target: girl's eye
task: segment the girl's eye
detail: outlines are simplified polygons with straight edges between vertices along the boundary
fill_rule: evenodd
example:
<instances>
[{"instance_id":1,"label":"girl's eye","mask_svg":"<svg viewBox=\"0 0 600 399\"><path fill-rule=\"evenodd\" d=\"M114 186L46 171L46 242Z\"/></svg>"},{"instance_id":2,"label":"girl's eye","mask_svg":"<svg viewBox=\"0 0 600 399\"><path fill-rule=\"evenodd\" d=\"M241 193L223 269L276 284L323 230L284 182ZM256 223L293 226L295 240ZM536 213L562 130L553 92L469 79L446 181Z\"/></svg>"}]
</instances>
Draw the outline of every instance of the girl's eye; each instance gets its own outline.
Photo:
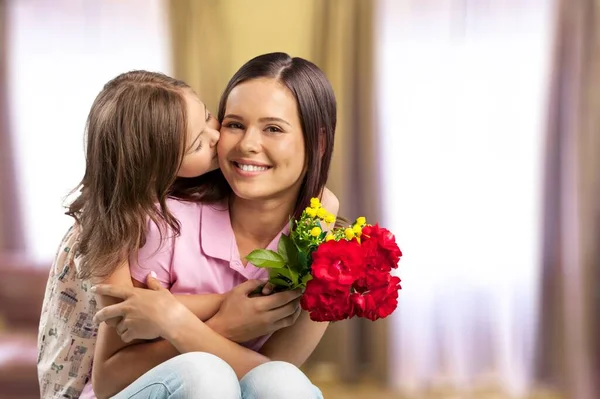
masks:
<instances>
[{"instance_id":1,"label":"girl's eye","mask_svg":"<svg viewBox=\"0 0 600 399\"><path fill-rule=\"evenodd\" d=\"M198 142L198 144L195 149L194 152L197 152L201 150L203 146L203 143L201 139Z\"/></svg>"},{"instance_id":2,"label":"girl's eye","mask_svg":"<svg viewBox=\"0 0 600 399\"><path fill-rule=\"evenodd\" d=\"M266 129L267 131L271 133L275 133L282 132L282 129L277 126L268 126Z\"/></svg>"},{"instance_id":3,"label":"girl's eye","mask_svg":"<svg viewBox=\"0 0 600 399\"><path fill-rule=\"evenodd\" d=\"M243 127L240 123L234 122L229 122L231 123L227 123L226 126L227 127L231 129L243 129Z\"/></svg>"}]
</instances>

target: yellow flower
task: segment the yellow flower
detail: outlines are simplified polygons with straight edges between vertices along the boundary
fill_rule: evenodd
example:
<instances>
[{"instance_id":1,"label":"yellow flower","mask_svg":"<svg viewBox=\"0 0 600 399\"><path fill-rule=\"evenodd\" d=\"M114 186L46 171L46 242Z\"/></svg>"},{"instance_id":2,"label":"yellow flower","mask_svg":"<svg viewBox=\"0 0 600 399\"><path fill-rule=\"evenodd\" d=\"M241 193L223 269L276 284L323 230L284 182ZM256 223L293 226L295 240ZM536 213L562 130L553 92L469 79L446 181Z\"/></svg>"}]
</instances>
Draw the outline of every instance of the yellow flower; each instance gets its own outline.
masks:
<instances>
[{"instance_id":1,"label":"yellow flower","mask_svg":"<svg viewBox=\"0 0 600 399\"><path fill-rule=\"evenodd\" d=\"M313 237L317 237L318 236L321 234L321 228L317 227L313 227L310 232L310 233Z\"/></svg>"},{"instance_id":2,"label":"yellow flower","mask_svg":"<svg viewBox=\"0 0 600 399\"><path fill-rule=\"evenodd\" d=\"M347 239L349 240L353 238L354 238L355 234L352 228L346 228L344 231L344 233Z\"/></svg>"},{"instance_id":3,"label":"yellow flower","mask_svg":"<svg viewBox=\"0 0 600 399\"><path fill-rule=\"evenodd\" d=\"M317 210L310 207L307 207L305 210L308 216L312 218L314 218L317 214Z\"/></svg>"},{"instance_id":4,"label":"yellow flower","mask_svg":"<svg viewBox=\"0 0 600 399\"><path fill-rule=\"evenodd\" d=\"M328 211L327 210L323 208L319 208L317 212L317 216L321 219L326 219L324 218L328 215Z\"/></svg>"},{"instance_id":5,"label":"yellow flower","mask_svg":"<svg viewBox=\"0 0 600 399\"><path fill-rule=\"evenodd\" d=\"M361 227L365 225L366 223L366 218L361 216L362 217L357 218L356 223L356 224L361 226Z\"/></svg>"},{"instance_id":6,"label":"yellow flower","mask_svg":"<svg viewBox=\"0 0 600 399\"><path fill-rule=\"evenodd\" d=\"M362 227L360 225L356 224L352 228L356 236L360 237L360 236L362 232Z\"/></svg>"},{"instance_id":7,"label":"yellow flower","mask_svg":"<svg viewBox=\"0 0 600 399\"><path fill-rule=\"evenodd\" d=\"M326 242L333 240L335 238L333 234L328 234L325 239Z\"/></svg>"},{"instance_id":8,"label":"yellow flower","mask_svg":"<svg viewBox=\"0 0 600 399\"><path fill-rule=\"evenodd\" d=\"M334 223L336 219L334 215L330 213L328 213L325 217L324 221L329 224Z\"/></svg>"},{"instance_id":9,"label":"yellow flower","mask_svg":"<svg viewBox=\"0 0 600 399\"><path fill-rule=\"evenodd\" d=\"M321 206L320 200L317 198L311 198L310 203L310 207L316 209L320 208Z\"/></svg>"}]
</instances>

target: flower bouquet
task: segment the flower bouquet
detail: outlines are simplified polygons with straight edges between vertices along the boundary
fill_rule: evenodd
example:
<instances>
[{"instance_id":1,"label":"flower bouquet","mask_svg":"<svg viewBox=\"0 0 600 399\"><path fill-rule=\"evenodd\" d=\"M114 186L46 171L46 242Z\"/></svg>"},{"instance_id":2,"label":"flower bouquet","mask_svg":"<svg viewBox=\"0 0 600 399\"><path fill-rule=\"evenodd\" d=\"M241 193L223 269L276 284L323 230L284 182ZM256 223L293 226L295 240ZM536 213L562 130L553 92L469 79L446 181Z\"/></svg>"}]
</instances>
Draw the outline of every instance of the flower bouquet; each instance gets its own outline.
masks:
<instances>
[{"instance_id":1,"label":"flower bouquet","mask_svg":"<svg viewBox=\"0 0 600 399\"><path fill-rule=\"evenodd\" d=\"M301 307L308 312L313 321L341 321L355 316L372 320L388 317L396 308L401 279L391 274L393 269L397 268L402 253L390 231L377 225L369 225L364 217L359 217L351 226L334 228L328 232L323 230L323 226L331 226L335 221L335 217L322 207L318 198L313 198L309 207L304 210L299 220L291 221L290 235L282 234L276 251L262 249L254 250L247 256L247 260L258 267L267 268L269 272L269 282L274 285L276 291L301 288L305 290L301 300Z\"/></svg>"}]
</instances>

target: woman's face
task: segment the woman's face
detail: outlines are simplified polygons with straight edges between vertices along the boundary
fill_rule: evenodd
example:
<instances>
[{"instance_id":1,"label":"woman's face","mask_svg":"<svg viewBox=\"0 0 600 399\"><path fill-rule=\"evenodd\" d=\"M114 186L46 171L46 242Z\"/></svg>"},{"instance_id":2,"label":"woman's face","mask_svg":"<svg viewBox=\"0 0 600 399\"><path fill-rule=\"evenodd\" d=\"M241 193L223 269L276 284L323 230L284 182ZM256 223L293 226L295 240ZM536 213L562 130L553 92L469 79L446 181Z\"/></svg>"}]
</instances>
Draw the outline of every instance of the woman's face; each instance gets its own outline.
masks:
<instances>
[{"instance_id":1,"label":"woman's face","mask_svg":"<svg viewBox=\"0 0 600 399\"><path fill-rule=\"evenodd\" d=\"M182 163L178 172L178 176L183 177L195 177L211 171L218 168L216 152L216 145L219 138L219 123L210 113L194 93L188 90L184 95L187 111L187 136Z\"/></svg>"},{"instance_id":2,"label":"woman's face","mask_svg":"<svg viewBox=\"0 0 600 399\"><path fill-rule=\"evenodd\" d=\"M245 82L235 87L231 92L226 103L225 115L222 123L220 140L218 144L218 158L221 169L232 190L238 197L249 200L285 199L295 203L305 171L305 144L295 98L287 88L273 79L260 78Z\"/></svg>"}]
</instances>

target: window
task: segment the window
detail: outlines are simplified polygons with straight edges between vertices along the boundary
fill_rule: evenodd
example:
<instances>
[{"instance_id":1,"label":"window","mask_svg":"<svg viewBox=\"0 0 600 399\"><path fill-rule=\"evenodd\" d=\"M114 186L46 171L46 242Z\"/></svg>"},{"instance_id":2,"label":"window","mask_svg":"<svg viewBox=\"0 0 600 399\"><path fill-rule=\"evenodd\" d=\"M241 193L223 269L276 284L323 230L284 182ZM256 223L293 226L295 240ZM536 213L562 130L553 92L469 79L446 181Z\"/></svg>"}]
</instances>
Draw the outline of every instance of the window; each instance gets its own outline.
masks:
<instances>
[{"instance_id":1,"label":"window","mask_svg":"<svg viewBox=\"0 0 600 399\"><path fill-rule=\"evenodd\" d=\"M384 203L385 223L396 233L405 255L400 264L403 287L398 310L393 321L392 380L398 389L412 391L433 383L449 381L457 386L476 384L489 377L517 392L529 385L535 327L540 235L540 206L542 154L551 34L551 1L495 2L422 2L418 0L384 0L379 3L379 93Z\"/></svg>"},{"instance_id":2,"label":"window","mask_svg":"<svg viewBox=\"0 0 600 399\"><path fill-rule=\"evenodd\" d=\"M72 223L72 219L64 215L62 204L65 197L81 180L84 170L84 144L83 137L86 118L94 98L106 82L120 73L134 69L145 69L169 73L170 59L168 44L169 33L166 23L164 6L161 0L131 0L83 2L31 0L26 1L10 0L9 5L9 30L10 46L8 75L13 141L16 153L18 192L13 193L21 198L27 250L35 259L44 262L52 259L61 238Z\"/></svg>"}]
</instances>

